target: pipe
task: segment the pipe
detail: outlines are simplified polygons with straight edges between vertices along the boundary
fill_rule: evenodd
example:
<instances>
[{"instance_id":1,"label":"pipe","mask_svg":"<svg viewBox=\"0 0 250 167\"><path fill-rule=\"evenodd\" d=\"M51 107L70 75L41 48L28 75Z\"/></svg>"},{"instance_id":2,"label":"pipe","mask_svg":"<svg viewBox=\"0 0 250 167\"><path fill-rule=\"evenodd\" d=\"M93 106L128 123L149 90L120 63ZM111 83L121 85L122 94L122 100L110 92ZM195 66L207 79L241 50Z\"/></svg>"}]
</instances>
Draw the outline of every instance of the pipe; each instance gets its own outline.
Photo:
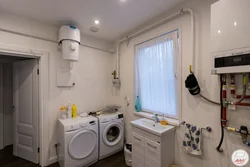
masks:
<instances>
[{"instance_id":1,"label":"pipe","mask_svg":"<svg viewBox=\"0 0 250 167\"><path fill-rule=\"evenodd\" d=\"M236 103L237 106L250 106L250 103Z\"/></svg>"},{"instance_id":2,"label":"pipe","mask_svg":"<svg viewBox=\"0 0 250 167\"><path fill-rule=\"evenodd\" d=\"M190 13L191 21L191 46L192 44L191 49L192 51L191 52L192 58L193 56L192 61L192 71L190 72L195 73L195 71L196 65L195 67L196 62L194 61L196 61L195 50L195 27L194 25L195 21L194 14L192 10L188 8L186 8L182 10L184 11L182 12L188 12Z\"/></svg>"},{"instance_id":3,"label":"pipe","mask_svg":"<svg viewBox=\"0 0 250 167\"><path fill-rule=\"evenodd\" d=\"M226 75L223 75L222 78L222 98L223 102L222 117L222 121L221 119L222 123L222 126L226 126L227 122L227 109L225 105L224 105L226 101L227 96L226 81Z\"/></svg>"},{"instance_id":4,"label":"pipe","mask_svg":"<svg viewBox=\"0 0 250 167\"><path fill-rule=\"evenodd\" d=\"M116 55L117 53L116 58L116 74L115 78L119 79L120 69L120 64L119 66L120 60L120 56L119 55L120 53L119 48L120 44L118 43L117 42Z\"/></svg>"},{"instance_id":5,"label":"pipe","mask_svg":"<svg viewBox=\"0 0 250 167\"><path fill-rule=\"evenodd\" d=\"M235 97L235 75L233 74L230 75L231 81L230 85L231 83L230 87L230 91L232 96Z\"/></svg>"},{"instance_id":6,"label":"pipe","mask_svg":"<svg viewBox=\"0 0 250 167\"><path fill-rule=\"evenodd\" d=\"M132 38L137 36L144 32L145 32L167 21L174 18L187 12L189 12L191 17L191 36L192 50L191 54L193 57L192 63L193 65L193 70L194 68L195 61L194 48L195 44L194 43L194 15L192 10L188 8L184 8L179 11L168 16L145 27L133 33L128 35L120 40L117 41L117 65L116 69L117 79L119 76L119 57L119 47L122 42L127 41Z\"/></svg>"},{"instance_id":7,"label":"pipe","mask_svg":"<svg viewBox=\"0 0 250 167\"><path fill-rule=\"evenodd\" d=\"M123 42L139 35L144 32L149 30L167 21L181 14L183 14L184 10L183 8L182 10L181 10L166 17L147 26L129 35L118 41L119 44Z\"/></svg>"},{"instance_id":8,"label":"pipe","mask_svg":"<svg viewBox=\"0 0 250 167\"><path fill-rule=\"evenodd\" d=\"M223 123L222 120L223 106L224 108L223 99L223 76L225 75L220 75L220 85L221 83L220 90L220 96L221 110L220 117L221 115L221 138L219 144L216 149L217 149L218 152L223 152L223 149L221 148L224 138L224 127L222 123Z\"/></svg>"},{"instance_id":9,"label":"pipe","mask_svg":"<svg viewBox=\"0 0 250 167\"><path fill-rule=\"evenodd\" d=\"M200 93L199 95L204 99L211 103L215 104L216 105L220 105L220 103L216 102L212 100L211 100L204 96Z\"/></svg>"},{"instance_id":10,"label":"pipe","mask_svg":"<svg viewBox=\"0 0 250 167\"><path fill-rule=\"evenodd\" d=\"M35 39L37 39L50 42L55 43L59 44L58 43L58 41L56 40L49 39L45 38L32 35L27 34L25 33L17 32L12 30L8 30L1 28L0 27L0 31L8 33L10 33L23 36ZM81 43L80 45L86 47L97 50L105 52L112 54L115 53L115 52L108 50L96 47Z\"/></svg>"},{"instance_id":11,"label":"pipe","mask_svg":"<svg viewBox=\"0 0 250 167\"><path fill-rule=\"evenodd\" d=\"M250 95L245 95L244 99L245 98L246 99L250 99ZM235 97L240 99L242 96L243 95L235 95Z\"/></svg>"},{"instance_id":12,"label":"pipe","mask_svg":"<svg viewBox=\"0 0 250 167\"><path fill-rule=\"evenodd\" d=\"M243 90L242 95L239 101L235 103L239 103L243 101L245 97L246 93L246 82L247 84L246 79L246 74L243 74Z\"/></svg>"},{"instance_id":13,"label":"pipe","mask_svg":"<svg viewBox=\"0 0 250 167\"><path fill-rule=\"evenodd\" d=\"M250 89L250 72L248 75L248 89Z\"/></svg>"}]
</instances>

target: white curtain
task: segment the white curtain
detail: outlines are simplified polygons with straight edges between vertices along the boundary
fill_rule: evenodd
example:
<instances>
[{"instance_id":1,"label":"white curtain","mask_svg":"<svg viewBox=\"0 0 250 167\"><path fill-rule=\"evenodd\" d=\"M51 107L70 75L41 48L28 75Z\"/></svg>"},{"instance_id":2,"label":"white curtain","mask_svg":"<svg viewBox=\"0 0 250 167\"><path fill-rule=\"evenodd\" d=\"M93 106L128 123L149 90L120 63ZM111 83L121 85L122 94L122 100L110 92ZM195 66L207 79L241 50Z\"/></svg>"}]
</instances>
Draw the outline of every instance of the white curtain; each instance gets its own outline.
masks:
<instances>
[{"instance_id":1,"label":"white curtain","mask_svg":"<svg viewBox=\"0 0 250 167\"><path fill-rule=\"evenodd\" d=\"M149 41L137 46L136 49L136 93L140 99L142 110L155 113L163 114L167 116L176 118L178 117L177 104L177 86L178 86L176 77L177 73L177 62L178 48L177 43L178 45L177 30L168 34Z\"/></svg>"}]
</instances>

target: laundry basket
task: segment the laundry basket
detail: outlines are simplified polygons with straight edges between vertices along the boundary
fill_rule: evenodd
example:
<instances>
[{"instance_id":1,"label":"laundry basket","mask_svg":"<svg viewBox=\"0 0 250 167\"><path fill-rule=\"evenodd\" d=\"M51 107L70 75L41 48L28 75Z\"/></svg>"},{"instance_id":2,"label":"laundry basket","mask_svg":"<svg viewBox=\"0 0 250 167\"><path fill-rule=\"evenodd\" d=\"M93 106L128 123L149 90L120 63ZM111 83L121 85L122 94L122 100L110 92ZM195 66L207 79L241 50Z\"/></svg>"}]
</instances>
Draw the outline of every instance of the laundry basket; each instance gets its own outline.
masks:
<instances>
[{"instance_id":1,"label":"laundry basket","mask_svg":"<svg viewBox=\"0 0 250 167\"><path fill-rule=\"evenodd\" d=\"M126 144L124 147L124 151L125 161L127 166L132 166L132 145L130 144Z\"/></svg>"}]
</instances>

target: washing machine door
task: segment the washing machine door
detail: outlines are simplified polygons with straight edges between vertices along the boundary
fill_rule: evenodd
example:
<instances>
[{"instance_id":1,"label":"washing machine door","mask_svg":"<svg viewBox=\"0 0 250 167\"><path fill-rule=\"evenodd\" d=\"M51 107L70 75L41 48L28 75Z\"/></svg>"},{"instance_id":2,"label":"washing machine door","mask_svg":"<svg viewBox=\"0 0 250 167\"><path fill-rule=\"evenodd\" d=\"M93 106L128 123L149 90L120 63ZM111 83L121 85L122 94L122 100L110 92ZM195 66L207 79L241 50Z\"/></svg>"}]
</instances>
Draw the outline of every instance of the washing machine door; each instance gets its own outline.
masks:
<instances>
[{"instance_id":1,"label":"washing machine door","mask_svg":"<svg viewBox=\"0 0 250 167\"><path fill-rule=\"evenodd\" d=\"M107 126L104 130L103 133L103 141L105 145L109 146L113 146L120 142L121 138L122 139L124 131L123 133L123 126L122 128L121 124L117 123L112 123L108 125Z\"/></svg>"},{"instance_id":2,"label":"washing machine door","mask_svg":"<svg viewBox=\"0 0 250 167\"><path fill-rule=\"evenodd\" d=\"M97 134L93 131L87 130L83 130L81 131L80 131L73 136L69 142L68 148L68 152L71 158L77 160L83 159L89 156L94 150L97 144Z\"/></svg>"}]
</instances>

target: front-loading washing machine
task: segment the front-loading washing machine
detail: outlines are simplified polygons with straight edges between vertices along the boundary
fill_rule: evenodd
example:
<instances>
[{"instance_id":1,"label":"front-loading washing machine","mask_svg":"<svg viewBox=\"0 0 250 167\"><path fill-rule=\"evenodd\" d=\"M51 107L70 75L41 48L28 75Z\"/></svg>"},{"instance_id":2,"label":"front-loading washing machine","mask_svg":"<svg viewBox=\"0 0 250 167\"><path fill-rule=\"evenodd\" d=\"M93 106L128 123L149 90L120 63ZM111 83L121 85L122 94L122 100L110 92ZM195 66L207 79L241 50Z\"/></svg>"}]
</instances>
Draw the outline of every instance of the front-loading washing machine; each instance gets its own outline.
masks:
<instances>
[{"instance_id":1,"label":"front-loading washing machine","mask_svg":"<svg viewBox=\"0 0 250 167\"><path fill-rule=\"evenodd\" d=\"M124 141L124 125L123 114L122 114L118 112L115 112L111 113L104 113L98 116L97 115L99 122L99 160L114 154L122 150L123 149Z\"/></svg>"},{"instance_id":2,"label":"front-loading washing machine","mask_svg":"<svg viewBox=\"0 0 250 167\"><path fill-rule=\"evenodd\" d=\"M82 118L79 117L77 118L67 119L59 119L59 132L58 136L59 142L59 163L60 167L85 167L90 165L98 161L98 144L99 146L98 140L99 136L98 131L98 119L94 117L90 116Z\"/></svg>"}]
</instances>

